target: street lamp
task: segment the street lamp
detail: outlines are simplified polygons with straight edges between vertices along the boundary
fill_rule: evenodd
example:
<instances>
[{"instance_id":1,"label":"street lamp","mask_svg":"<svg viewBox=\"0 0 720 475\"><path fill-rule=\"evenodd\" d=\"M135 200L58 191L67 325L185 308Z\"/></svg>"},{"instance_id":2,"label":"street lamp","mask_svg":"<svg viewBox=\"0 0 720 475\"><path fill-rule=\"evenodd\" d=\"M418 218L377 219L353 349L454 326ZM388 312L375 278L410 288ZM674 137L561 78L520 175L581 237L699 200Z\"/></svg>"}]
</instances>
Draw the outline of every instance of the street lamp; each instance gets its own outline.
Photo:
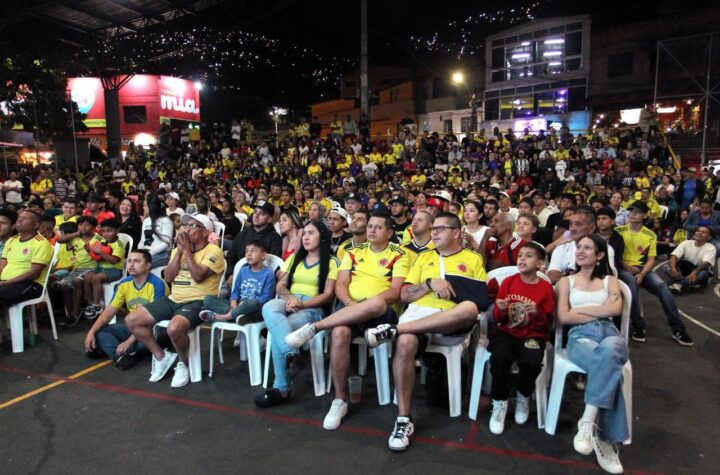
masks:
<instances>
[{"instance_id":1,"label":"street lamp","mask_svg":"<svg viewBox=\"0 0 720 475\"><path fill-rule=\"evenodd\" d=\"M477 111L479 101L476 98L476 94L470 90L466 81L463 72L457 71L452 74L452 82L457 85L463 85L467 91L470 96L470 101L469 105L471 109L471 121L470 130L472 133L476 133L478 128Z\"/></svg>"},{"instance_id":2,"label":"street lamp","mask_svg":"<svg viewBox=\"0 0 720 475\"><path fill-rule=\"evenodd\" d=\"M273 120L275 128L276 142L276 148L279 148L278 126L283 116L287 115L288 111L289 110L275 106L274 106L270 112L270 115Z\"/></svg>"}]
</instances>

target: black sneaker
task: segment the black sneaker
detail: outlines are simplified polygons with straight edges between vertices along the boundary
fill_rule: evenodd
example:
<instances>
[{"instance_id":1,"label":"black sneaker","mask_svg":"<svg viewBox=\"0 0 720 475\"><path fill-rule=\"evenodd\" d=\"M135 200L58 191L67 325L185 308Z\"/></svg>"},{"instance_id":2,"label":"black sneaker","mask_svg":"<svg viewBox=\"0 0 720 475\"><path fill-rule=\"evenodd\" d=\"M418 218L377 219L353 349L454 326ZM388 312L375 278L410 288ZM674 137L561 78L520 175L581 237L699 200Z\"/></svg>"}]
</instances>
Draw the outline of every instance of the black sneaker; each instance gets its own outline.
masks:
<instances>
[{"instance_id":1,"label":"black sneaker","mask_svg":"<svg viewBox=\"0 0 720 475\"><path fill-rule=\"evenodd\" d=\"M644 328L635 328L637 329L633 329L631 336L632 340L636 342L645 342L646 340L646 332Z\"/></svg>"},{"instance_id":2,"label":"black sneaker","mask_svg":"<svg viewBox=\"0 0 720 475\"><path fill-rule=\"evenodd\" d=\"M291 394L289 390L285 396L277 389L273 388L265 391L261 394L257 395L254 399L254 404L259 408L267 408L279 405L285 403L291 399Z\"/></svg>"},{"instance_id":3,"label":"black sneaker","mask_svg":"<svg viewBox=\"0 0 720 475\"><path fill-rule=\"evenodd\" d=\"M84 354L86 358L93 359L100 359L105 357L105 355L99 347L96 347L92 350L90 350L86 349Z\"/></svg>"},{"instance_id":4,"label":"black sneaker","mask_svg":"<svg viewBox=\"0 0 720 475\"><path fill-rule=\"evenodd\" d=\"M84 315L85 319L90 320L90 321L94 320L99 316L102 311L102 307L99 305L91 305L86 308Z\"/></svg>"},{"instance_id":5,"label":"black sneaker","mask_svg":"<svg viewBox=\"0 0 720 475\"><path fill-rule=\"evenodd\" d=\"M684 330L680 330L673 333L672 337L676 342L682 346L691 347L694 345L693 341L689 335Z\"/></svg>"},{"instance_id":6,"label":"black sneaker","mask_svg":"<svg viewBox=\"0 0 720 475\"><path fill-rule=\"evenodd\" d=\"M397 334L397 330L396 325L386 324L380 324L375 328L367 329L365 332L365 341L370 348L375 348L383 343L394 340Z\"/></svg>"},{"instance_id":7,"label":"black sneaker","mask_svg":"<svg viewBox=\"0 0 720 475\"><path fill-rule=\"evenodd\" d=\"M130 368L136 364L137 360L136 353L131 354L115 355L113 361L116 367L121 370L124 371Z\"/></svg>"},{"instance_id":8,"label":"black sneaker","mask_svg":"<svg viewBox=\"0 0 720 475\"><path fill-rule=\"evenodd\" d=\"M296 377L306 366L306 364L299 353L291 353L286 356L286 368L287 376L292 379Z\"/></svg>"}]
</instances>

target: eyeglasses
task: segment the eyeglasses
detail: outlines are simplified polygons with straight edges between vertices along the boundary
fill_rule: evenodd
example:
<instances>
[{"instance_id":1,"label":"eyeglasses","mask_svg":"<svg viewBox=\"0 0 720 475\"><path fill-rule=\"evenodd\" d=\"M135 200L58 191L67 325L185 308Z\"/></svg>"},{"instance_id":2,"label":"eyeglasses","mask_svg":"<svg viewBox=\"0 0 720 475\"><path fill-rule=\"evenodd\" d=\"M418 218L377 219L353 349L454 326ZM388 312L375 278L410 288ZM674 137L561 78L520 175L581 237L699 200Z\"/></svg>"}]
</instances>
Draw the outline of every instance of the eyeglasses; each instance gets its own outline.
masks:
<instances>
[{"instance_id":1,"label":"eyeglasses","mask_svg":"<svg viewBox=\"0 0 720 475\"><path fill-rule=\"evenodd\" d=\"M439 233L443 232L448 229L460 229L457 227L440 225L439 226L435 226L431 228L431 232Z\"/></svg>"},{"instance_id":2,"label":"eyeglasses","mask_svg":"<svg viewBox=\"0 0 720 475\"><path fill-rule=\"evenodd\" d=\"M192 229L196 229L204 227L200 224L194 223L190 223L188 224L183 224L182 226L186 228Z\"/></svg>"}]
</instances>

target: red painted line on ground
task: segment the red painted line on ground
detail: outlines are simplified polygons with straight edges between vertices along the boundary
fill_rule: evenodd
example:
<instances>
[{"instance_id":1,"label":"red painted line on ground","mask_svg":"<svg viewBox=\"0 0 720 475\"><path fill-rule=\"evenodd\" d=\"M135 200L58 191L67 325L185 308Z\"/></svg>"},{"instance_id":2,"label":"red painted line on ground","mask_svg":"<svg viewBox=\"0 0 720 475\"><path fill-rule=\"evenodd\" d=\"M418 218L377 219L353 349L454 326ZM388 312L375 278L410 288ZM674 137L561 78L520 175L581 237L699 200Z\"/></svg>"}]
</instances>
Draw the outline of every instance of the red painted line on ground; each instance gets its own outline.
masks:
<instances>
[{"instance_id":1,"label":"red painted line on ground","mask_svg":"<svg viewBox=\"0 0 720 475\"><path fill-rule=\"evenodd\" d=\"M318 428L322 427L321 421L290 416L269 412L262 412L250 409L245 409L137 389L129 388L103 383L72 379L60 375L16 368L0 364L0 371L53 380L61 380L71 384L102 390L108 392L130 395L146 399L152 399L224 413L234 414L254 418ZM483 453L529 461L587 469L601 470L599 466L594 463L575 460L567 460L563 458L522 451L505 449L474 443L480 427L480 422L476 421L471 426L467 438L464 442L420 436L415 436L412 441L422 444L477 453ZM344 424L339 427L338 431L385 439L388 435L387 431ZM632 475L669 475L662 472L653 472L641 470L626 469L624 473Z\"/></svg>"}]
</instances>

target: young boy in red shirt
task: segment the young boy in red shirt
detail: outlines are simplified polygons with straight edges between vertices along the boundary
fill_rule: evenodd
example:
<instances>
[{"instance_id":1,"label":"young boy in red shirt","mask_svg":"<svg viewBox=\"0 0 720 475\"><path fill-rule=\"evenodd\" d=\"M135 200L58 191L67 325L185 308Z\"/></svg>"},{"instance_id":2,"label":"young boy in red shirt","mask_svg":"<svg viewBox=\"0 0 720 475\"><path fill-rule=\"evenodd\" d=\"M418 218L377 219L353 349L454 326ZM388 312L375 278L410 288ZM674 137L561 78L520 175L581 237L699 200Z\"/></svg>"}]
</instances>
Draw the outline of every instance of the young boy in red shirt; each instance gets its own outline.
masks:
<instances>
[{"instance_id":1,"label":"young boy in red shirt","mask_svg":"<svg viewBox=\"0 0 720 475\"><path fill-rule=\"evenodd\" d=\"M516 399L515 420L516 424L525 424L529 415L529 400L534 391L536 379L542 368L546 340L553 322L554 306L554 292L551 284L538 276L537 272L544 263L545 251L539 244L532 242L523 244L519 251L517 263L519 273L504 279L497 294L493 315L496 326L495 332L491 338L488 349L491 353L490 366L492 377L491 394L493 409L490 421L490 431L494 434L501 434L504 430L505 417L508 406L509 390L508 386L513 362L517 362L519 370Z\"/></svg>"}]
</instances>

